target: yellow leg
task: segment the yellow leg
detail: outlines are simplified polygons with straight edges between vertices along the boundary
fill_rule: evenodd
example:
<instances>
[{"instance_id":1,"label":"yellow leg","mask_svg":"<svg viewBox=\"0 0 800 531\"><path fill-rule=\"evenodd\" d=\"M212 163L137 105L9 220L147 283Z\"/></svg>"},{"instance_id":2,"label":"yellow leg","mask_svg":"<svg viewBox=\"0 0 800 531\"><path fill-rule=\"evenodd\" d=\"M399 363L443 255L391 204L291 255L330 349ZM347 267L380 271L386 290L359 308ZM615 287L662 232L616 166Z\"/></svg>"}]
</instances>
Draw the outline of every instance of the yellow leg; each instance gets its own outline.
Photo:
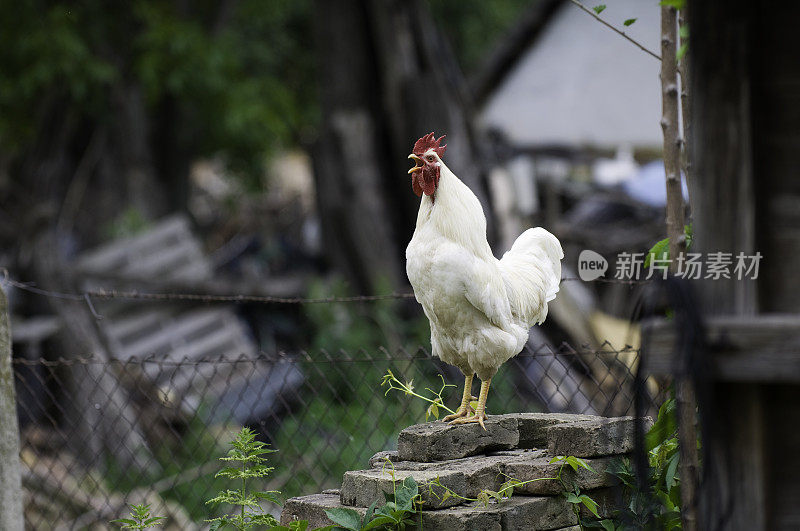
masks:
<instances>
[{"instance_id":1,"label":"yellow leg","mask_svg":"<svg viewBox=\"0 0 800 531\"><path fill-rule=\"evenodd\" d=\"M464 417L475 412L470 406L470 402L472 398L471 392L471 388L474 375L465 376L465 381L463 394L461 404L456 412L443 418L444 421L451 421L455 419Z\"/></svg>"},{"instance_id":2,"label":"yellow leg","mask_svg":"<svg viewBox=\"0 0 800 531\"><path fill-rule=\"evenodd\" d=\"M452 422L453 424L472 423L478 423L485 431L486 429L483 421L487 418L485 411L485 407L488 395L491 379L486 380L481 382L481 388L477 407L474 414L470 416L456 419Z\"/></svg>"}]
</instances>

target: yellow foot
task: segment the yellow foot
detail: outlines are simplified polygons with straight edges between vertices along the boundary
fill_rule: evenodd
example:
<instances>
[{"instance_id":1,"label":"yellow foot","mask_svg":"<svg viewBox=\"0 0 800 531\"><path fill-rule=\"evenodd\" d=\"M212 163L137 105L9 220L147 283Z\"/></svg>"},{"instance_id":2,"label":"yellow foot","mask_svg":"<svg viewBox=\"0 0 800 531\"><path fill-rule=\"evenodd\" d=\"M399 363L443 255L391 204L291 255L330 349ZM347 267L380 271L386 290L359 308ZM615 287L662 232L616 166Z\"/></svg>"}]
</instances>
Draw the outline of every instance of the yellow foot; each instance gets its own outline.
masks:
<instances>
[{"instance_id":1,"label":"yellow foot","mask_svg":"<svg viewBox=\"0 0 800 531\"><path fill-rule=\"evenodd\" d=\"M486 431L487 431L484 424L484 420L488 417L485 413L477 414L479 413L475 413L469 416L460 417L452 420L451 424L460 424L477 423Z\"/></svg>"},{"instance_id":2,"label":"yellow foot","mask_svg":"<svg viewBox=\"0 0 800 531\"><path fill-rule=\"evenodd\" d=\"M467 402L466 404L462 404L457 411L453 414L445 416L442 420L446 422L465 417L473 415L475 411L473 407ZM470 397L474 400L475 400L475 397Z\"/></svg>"}]
</instances>

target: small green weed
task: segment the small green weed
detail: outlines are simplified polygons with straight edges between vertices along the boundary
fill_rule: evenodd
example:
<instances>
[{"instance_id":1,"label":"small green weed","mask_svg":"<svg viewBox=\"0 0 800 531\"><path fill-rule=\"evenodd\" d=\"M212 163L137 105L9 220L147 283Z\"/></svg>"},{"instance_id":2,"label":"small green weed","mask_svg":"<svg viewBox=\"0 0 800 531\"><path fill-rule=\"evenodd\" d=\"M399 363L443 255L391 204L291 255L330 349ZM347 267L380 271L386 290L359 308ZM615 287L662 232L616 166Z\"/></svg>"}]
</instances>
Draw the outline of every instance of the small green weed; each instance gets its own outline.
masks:
<instances>
[{"instance_id":1,"label":"small green weed","mask_svg":"<svg viewBox=\"0 0 800 531\"><path fill-rule=\"evenodd\" d=\"M155 526L162 525L166 517L160 516L152 516L150 513L150 504L131 505L130 518L112 520L111 523L119 524L122 529L128 529L143 530Z\"/></svg>"},{"instance_id":2,"label":"small green weed","mask_svg":"<svg viewBox=\"0 0 800 531\"><path fill-rule=\"evenodd\" d=\"M274 468L266 466L264 455L276 451L266 448L266 444L255 439L255 432L245 426L231 444L232 448L225 457L219 459L234 464L218 471L215 477L223 477L240 483L238 489L226 489L205 503L210 504L228 504L239 508L236 513L209 519L212 531L229 525L238 530L246 530L257 526L278 526L278 522L271 514L263 512L261 501L267 501L280 505L279 491L261 491L249 492L248 487L248 480L267 477Z\"/></svg>"}]
</instances>

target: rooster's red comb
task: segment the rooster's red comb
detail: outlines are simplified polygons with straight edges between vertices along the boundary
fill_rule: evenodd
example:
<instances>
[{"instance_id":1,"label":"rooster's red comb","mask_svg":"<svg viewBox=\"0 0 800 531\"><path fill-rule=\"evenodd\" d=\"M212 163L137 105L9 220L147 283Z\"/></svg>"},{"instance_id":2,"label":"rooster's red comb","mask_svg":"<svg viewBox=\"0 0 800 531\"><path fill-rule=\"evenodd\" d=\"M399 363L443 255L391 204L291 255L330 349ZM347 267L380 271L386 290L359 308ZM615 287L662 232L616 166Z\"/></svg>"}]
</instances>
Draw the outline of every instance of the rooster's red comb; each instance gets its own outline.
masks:
<instances>
[{"instance_id":1,"label":"rooster's red comb","mask_svg":"<svg viewBox=\"0 0 800 531\"><path fill-rule=\"evenodd\" d=\"M439 139L435 139L433 131L418 140L415 144L412 151L416 155L421 157L424 153L433 148L439 157L442 157L447 146L439 144L445 137L443 134Z\"/></svg>"}]
</instances>

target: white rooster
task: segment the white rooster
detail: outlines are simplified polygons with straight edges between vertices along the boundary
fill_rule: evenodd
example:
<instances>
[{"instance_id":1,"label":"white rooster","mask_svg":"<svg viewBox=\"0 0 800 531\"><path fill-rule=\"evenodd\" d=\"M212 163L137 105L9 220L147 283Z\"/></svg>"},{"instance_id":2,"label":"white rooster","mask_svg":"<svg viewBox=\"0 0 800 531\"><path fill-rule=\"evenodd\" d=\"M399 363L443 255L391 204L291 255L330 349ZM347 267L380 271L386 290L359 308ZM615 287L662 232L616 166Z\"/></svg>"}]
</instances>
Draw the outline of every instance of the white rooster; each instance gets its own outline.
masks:
<instances>
[{"instance_id":1,"label":"white rooster","mask_svg":"<svg viewBox=\"0 0 800 531\"><path fill-rule=\"evenodd\" d=\"M417 299L430 322L432 354L459 368L466 377L462 401L456 413L444 418L455 423L479 423L484 429L485 405L491 380L501 364L519 353L527 342L530 327L545 320L548 310L548 302L554 299L559 289L563 251L557 238L542 228L527 229L499 261L495 258L486 239L486 219L479 201L469 188L452 173L442 160L446 146L431 133L417 141L409 158L417 164L410 170L413 192L422 197L414 234L406 250L407 274ZM482 382L477 406L474 411L470 406L472 381L475 373Z\"/></svg>"}]
</instances>

